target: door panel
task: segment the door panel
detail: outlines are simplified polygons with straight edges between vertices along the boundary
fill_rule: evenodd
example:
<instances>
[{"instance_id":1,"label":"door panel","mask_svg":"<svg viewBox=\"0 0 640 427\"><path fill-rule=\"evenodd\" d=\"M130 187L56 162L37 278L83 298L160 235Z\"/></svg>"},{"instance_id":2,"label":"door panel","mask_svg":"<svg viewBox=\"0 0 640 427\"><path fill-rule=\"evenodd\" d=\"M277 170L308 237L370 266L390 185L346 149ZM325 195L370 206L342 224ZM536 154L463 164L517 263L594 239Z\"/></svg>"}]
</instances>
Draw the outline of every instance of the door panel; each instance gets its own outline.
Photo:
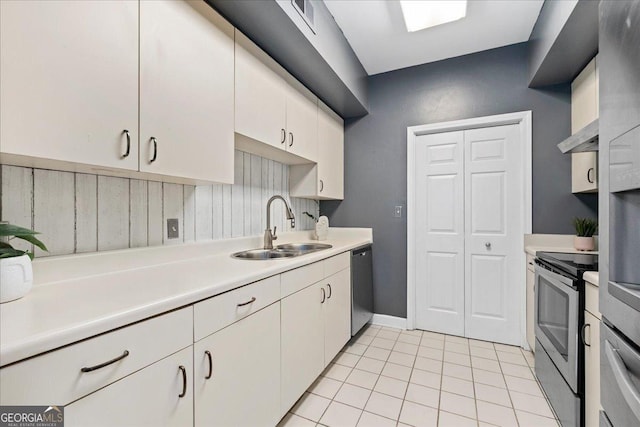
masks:
<instances>
[{"instance_id":1,"label":"door panel","mask_svg":"<svg viewBox=\"0 0 640 427\"><path fill-rule=\"evenodd\" d=\"M333 275L326 279L327 286L327 299L323 305L324 329L324 346L325 352L324 365L327 366L349 340L351 336L351 280L350 269L345 269L338 273Z\"/></svg>"},{"instance_id":2,"label":"door panel","mask_svg":"<svg viewBox=\"0 0 640 427\"><path fill-rule=\"evenodd\" d=\"M523 202L521 198L522 168L519 162L521 146L517 125L508 125L464 131L465 149L465 303L466 307L465 332L468 337L517 345L521 344L520 329L520 313L523 283L519 284L519 254L521 250L516 230L523 230Z\"/></svg>"},{"instance_id":3,"label":"door panel","mask_svg":"<svg viewBox=\"0 0 640 427\"><path fill-rule=\"evenodd\" d=\"M292 153L311 161L316 161L318 156L318 123L317 98L301 85L294 87L286 85L286 123L287 137L286 150Z\"/></svg>"},{"instance_id":4,"label":"door panel","mask_svg":"<svg viewBox=\"0 0 640 427\"><path fill-rule=\"evenodd\" d=\"M458 335L464 335L464 229L463 214L464 210L463 167L463 132L449 132L440 134L420 136L416 142L416 220L418 238L416 244L416 324L417 328Z\"/></svg>"}]
</instances>

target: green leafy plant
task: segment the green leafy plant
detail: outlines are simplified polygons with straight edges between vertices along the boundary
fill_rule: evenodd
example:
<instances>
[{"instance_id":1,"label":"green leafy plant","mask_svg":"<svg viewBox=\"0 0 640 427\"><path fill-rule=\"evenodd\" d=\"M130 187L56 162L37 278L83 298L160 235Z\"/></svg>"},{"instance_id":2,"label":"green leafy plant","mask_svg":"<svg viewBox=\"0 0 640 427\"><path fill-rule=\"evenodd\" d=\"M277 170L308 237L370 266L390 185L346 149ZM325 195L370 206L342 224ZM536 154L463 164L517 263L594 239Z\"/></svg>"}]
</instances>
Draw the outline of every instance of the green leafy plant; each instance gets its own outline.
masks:
<instances>
[{"instance_id":1,"label":"green leafy plant","mask_svg":"<svg viewBox=\"0 0 640 427\"><path fill-rule=\"evenodd\" d=\"M582 237L591 237L597 232L598 228L598 224L597 220L589 218L577 218L577 217L573 219L573 224L575 228L577 236Z\"/></svg>"},{"instance_id":2,"label":"green leafy plant","mask_svg":"<svg viewBox=\"0 0 640 427\"><path fill-rule=\"evenodd\" d=\"M28 242L47 252L46 246L34 236L39 233L29 229L6 223L0 222L0 249L0 259L6 258L17 257L27 254L33 260L33 253L13 248L5 239L10 240L17 238Z\"/></svg>"}]
</instances>

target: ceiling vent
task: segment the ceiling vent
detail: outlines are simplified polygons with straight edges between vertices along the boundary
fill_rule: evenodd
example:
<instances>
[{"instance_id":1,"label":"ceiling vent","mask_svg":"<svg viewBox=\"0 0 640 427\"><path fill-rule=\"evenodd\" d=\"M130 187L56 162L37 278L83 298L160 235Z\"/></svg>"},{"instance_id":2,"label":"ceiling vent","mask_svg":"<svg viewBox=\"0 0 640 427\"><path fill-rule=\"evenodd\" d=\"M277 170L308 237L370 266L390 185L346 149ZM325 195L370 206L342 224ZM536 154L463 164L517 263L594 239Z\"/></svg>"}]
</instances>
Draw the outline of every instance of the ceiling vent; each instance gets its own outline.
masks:
<instances>
[{"instance_id":1,"label":"ceiling vent","mask_svg":"<svg viewBox=\"0 0 640 427\"><path fill-rule=\"evenodd\" d=\"M294 7L304 20L309 27L315 34L314 17L314 7L311 0L290 0Z\"/></svg>"}]
</instances>

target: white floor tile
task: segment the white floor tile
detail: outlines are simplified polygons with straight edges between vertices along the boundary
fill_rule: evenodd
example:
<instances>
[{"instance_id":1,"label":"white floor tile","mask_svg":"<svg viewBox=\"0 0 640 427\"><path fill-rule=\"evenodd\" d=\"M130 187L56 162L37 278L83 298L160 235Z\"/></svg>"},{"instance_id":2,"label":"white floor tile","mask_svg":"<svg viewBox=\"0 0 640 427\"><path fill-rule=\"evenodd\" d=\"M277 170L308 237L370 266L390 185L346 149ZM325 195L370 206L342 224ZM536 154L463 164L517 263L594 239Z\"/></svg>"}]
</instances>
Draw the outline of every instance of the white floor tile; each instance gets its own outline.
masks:
<instances>
[{"instance_id":1,"label":"white floor tile","mask_svg":"<svg viewBox=\"0 0 640 427\"><path fill-rule=\"evenodd\" d=\"M358 427L396 427L396 422L390 419L371 413L365 411L362 414L358 423Z\"/></svg>"},{"instance_id":2,"label":"white floor tile","mask_svg":"<svg viewBox=\"0 0 640 427\"><path fill-rule=\"evenodd\" d=\"M410 381L412 383L439 389L441 382L441 375L432 372L424 371L418 369L414 369L411 376Z\"/></svg>"},{"instance_id":3,"label":"white floor tile","mask_svg":"<svg viewBox=\"0 0 640 427\"><path fill-rule=\"evenodd\" d=\"M373 392L369 399L365 408L366 411L394 420L398 420L403 401L403 400L394 397L379 393Z\"/></svg>"},{"instance_id":4,"label":"white floor tile","mask_svg":"<svg viewBox=\"0 0 640 427\"><path fill-rule=\"evenodd\" d=\"M334 401L329 406L320 420L320 423L329 427L355 427L361 415L362 411L344 404Z\"/></svg>"},{"instance_id":5,"label":"white floor tile","mask_svg":"<svg viewBox=\"0 0 640 427\"><path fill-rule=\"evenodd\" d=\"M355 367L357 363L360 358L360 356L348 353L340 352L333 361L333 363L349 367Z\"/></svg>"},{"instance_id":6,"label":"white floor tile","mask_svg":"<svg viewBox=\"0 0 640 427\"><path fill-rule=\"evenodd\" d=\"M535 358L533 353L525 351L523 351L523 354L528 364L531 368L534 368L535 366Z\"/></svg>"},{"instance_id":7,"label":"white floor tile","mask_svg":"<svg viewBox=\"0 0 640 427\"><path fill-rule=\"evenodd\" d=\"M444 411L439 411L438 427L476 427L478 422L474 419L472 419L458 415L449 413Z\"/></svg>"},{"instance_id":8,"label":"white floor tile","mask_svg":"<svg viewBox=\"0 0 640 427\"><path fill-rule=\"evenodd\" d=\"M334 364L330 364L325 370L322 374L323 376L334 379L339 381L343 381L347 378L350 373L352 369L348 367Z\"/></svg>"},{"instance_id":9,"label":"white floor tile","mask_svg":"<svg viewBox=\"0 0 640 427\"><path fill-rule=\"evenodd\" d=\"M466 354L468 355L470 350L468 344L463 344L455 342L449 342L445 341L445 351L457 352L458 353Z\"/></svg>"},{"instance_id":10,"label":"white floor tile","mask_svg":"<svg viewBox=\"0 0 640 427\"><path fill-rule=\"evenodd\" d=\"M426 337L432 339L441 340L439 341L444 341L446 335L435 332L429 331L423 331L423 338Z\"/></svg>"},{"instance_id":11,"label":"white floor tile","mask_svg":"<svg viewBox=\"0 0 640 427\"><path fill-rule=\"evenodd\" d=\"M543 397L539 397L514 391L510 391L511 398L515 409L532 413L545 417L554 418L553 414L546 399Z\"/></svg>"},{"instance_id":12,"label":"white floor tile","mask_svg":"<svg viewBox=\"0 0 640 427\"><path fill-rule=\"evenodd\" d=\"M444 361L447 362L456 364L470 367L471 365L470 356L466 354L457 353L448 351L445 350L444 355Z\"/></svg>"},{"instance_id":13,"label":"white floor tile","mask_svg":"<svg viewBox=\"0 0 640 427\"><path fill-rule=\"evenodd\" d=\"M357 355L362 355L366 351L367 347L368 346L356 343L351 343L353 344L347 344L343 349L344 352Z\"/></svg>"},{"instance_id":14,"label":"white floor tile","mask_svg":"<svg viewBox=\"0 0 640 427\"><path fill-rule=\"evenodd\" d=\"M470 348L470 352L472 356L480 357L482 358L494 360L498 360L497 355L494 349L492 348L477 347L471 346Z\"/></svg>"},{"instance_id":15,"label":"white floor tile","mask_svg":"<svg viewBox=\"0 0 640 427\"><path fill-rule=\"evenodd\" d=\"M486 359L479 357L471 356L471 362L473 369L480 369L497 373L501 373L502 371L499 362L496 360L492 360Z\"/></svg>"},{"instance_id":16,"label":"white floor tile","mask_svg":"<svg viewBox=\"0 0 640 427\"><path fill-rule=\"evenodd\" d=\"M418 356L415 361L414 368L431 372L438 373L442 373L442 368L443 362L434 359L426 358Z\"/></svg>"},{"instance_id":17,"label":"white floor tile","mask_svg":"<svg viewBox=\"0 0 640 427\"><path fill-rule=\"evenodd\" d=\"M520 347L509 345L502 344L498 343L494 343L494 348L498 351L513 353L517 354L521 354L521 351Z\"/></svg>"},{"instance_id":18,"label":"white floor tile","mask_svg":"<svg viewBox=\"0 0 640 427\"><path fill-rule=\"evenodd\" d=\"M498 405L482 401L477 401L478 420L499 426L510 427L517 427L518 425L513 409Z\"/></svg>"},{"instance_id":19,"label":"white floor tile","mask_svg":"<svg viewBox=\"0 0 640 427\"><path fill-rule=\"evenodd\" d=\"M371 390L360 387L346 383L342 385L342 386L336 395L335 394L334 400L363 410L371 393Z\"/></svg>"},{"instance_id":20,"label":"white floor tile","mask_svg":"<svg viewBox=\"0 0 640 427\"><path fill-rule=\"evenodd\" d=\"M393 350L396 351L412 355L416 355L418 351L419 346L418 345L401 342L396 342L395 346L394 346Z\"/></svg>"},{"instance_id":21,"label":"white floor tile","mask_svg":"<svg viewBox=\"0 0 640 427\"><path fill-rule=\"evenodd\" d=\"M490 349L494 349L493 343L488 341L477 340L473 339L469 339L469 343L470 347L477 347Z\"/></svg>"},{"instance_id":22,"label":"white floor tile","mask_svg":"<svg viewBox=\"0 0 640 427\"><path fill-rule=\"evenodd\" d=\"M355 367L358 369L378 374L381 372L386 362L380 360L374 359L367 357L362 357L356 365Z\"/></svg>"},{"instance_id":23,"label":"white floor tile","mask_svg":"<svg viewBox=\"0 0 640 427\"><path fill-rule=\"evenodd\" d=\"M366 335L362 335L356 339L355 342L355 343L364 345L368 345L371 344L371 343L375 337L376 336Z\"/></svg>"},{"instance_id":24,"label":"white floor tile","mask_svg":"<svg viewBox=\"0 0 640 427\"><path fill-rule=\"evenodd\" d=\"M386 361L392 351L388 350L371 346L367 348L368 349L364 352L364 356L367 357L384 361Z\"/></svg>"},{"instance_id":25,"label":"white floor tile","mask_svg":"<svg viewBox=\"0 0 640 427\"><path fill-rule=\"evenodd\" d=\"M409 383L405 396L405 400L411 401L417 403L435 408L438 408L439 404L440 394L440 390L433 388L423 386L417 384Z\"/></svg>"},{"instance_id":26,"label":"white floor tile","mask_svg":"<svg viewBox=\"0 0 640 427\"><path fill-rule=\"evenodd\" d=\"M508 407L512 406L509 394L507 390L503 388L495 387L479 383L475 383L475 387L476 399L488 402L497 404Z\"/></svg>"},{"instance_id":27,"label":"white floor tile","mask_svg":"<svg viewBox=\"0 0 640 427\"><path fill-rule=\"evenodd\" d=\"M530 413L516 410L516 414L520 427L558 427L558 424L554 418L548 418L544 417Z\"/></svg>"},{"instance_id":28,"label":"white floor tile","mask_svg":"<svg viewBox=\"0 0 640 427\"><path fill-rule=\"evenodd\" d=\"M436 349L443 350L445 345L444 341L440 340L433 339L428 337L423 337L420 343L420 346L422 346Z\"/></svg>"},{"instance_id":29,"label":"white floor tile","mask_svg":"<svg viewBox=\"0 0 640 427\"><path fill-rule=\"evenodd\" d=\"M390 362L401 365L409 367L413 367L416 357L409 354L392 351L387 361Z\"/></svg>"},{"instance_id":30,"label":"white floor tile","mask_svg":"<svg viewBox=\"0 0 640 427\"><path fill-rule=\"evenodd\" d=\"M316 423L289 412L281 421L278 425L278 427L315 427Z\"/></svg>"},{"instance_id":31,"label":"white floor tile","mask_svg":"<svg viewBox=\"0 0 640 427\"><path fill-rule=\"evenodd\" d=\"M420 336L413 335L409 335L402 333L398 337L397 341L415 345L419 345L421 340Z\"/></svg>"},{"instance_id":32,"label":"white floor tile","mask_svg":"<svg viewBox=\"0 0 640 427\"><path fill-rule=\"evenodd\" d=\"M469 418L476 418L476 405L475 400L471 398L442 391L441 393L440 404L440 410L468 417Z\"/></svg>"},{"instance_id":33,"label":"white floor tile","mask_svg":"<svg viewBox=\"0 0 640 427\"><path fill-rule=\"evenodd\" d=\"M468 344L468 338L454 335L445 335L445 341L449 342L453 342L465 344Z\"/></svg>"},{"instance_id":34,"label":"white floor tile","mask_svg":"<svg viewBox=\"0 0 640 427\"><path fill-rule=\"evenodd\" d=\"M384 377L386 376L380 376L374 388L374 391L392 396L403 399L404 398L408 382L399 380L394 378Z\"/></svg>"},{"instance_id":35,"label":"white floor tile","mask_svg":"<svg viewBox=\"0 0 640 427\"><path fill-rule=\"evenodd\" d=\"M346 380L346 382L355 385L365 388L369 389L373 389L378 379L379 375L357 369L354 369Z\"/></svg>"},{"instance_id":36,"label":"white floor tile","mask_svg":"<svg viewBox=\"0 0 640 427\"><path fill-rule=\"evenodd\" d=\"M474 382L493 386L497 387L506 388L505 380L502 374L493 372L486 371L473 368L473 380Z\"/></svg>"},{"instance_id":37,"label":"white floor tile","mask_svg":"<svg viewBox=\"0 0 640 427\"><path fill-rule=\"evenodd\" d=\"M377 337L383 338L395 341L399 337L400 333L400 331L398 330L388 329L384 329L379 332L376 336Z\"/></svg>"},{"instance_id":38,"label":"white floor tile","mask_svg":"<svg viewBox=\"0 0 640 427\"><path fill-rule=\"evenodd\" d=\"M390 340L376 336L373 340L370 345L376 347L385 349L390 350L393 348L396 342L395 340Z\"/></svg>"},{"instance_id":39,"label":"white floor tile","mask_svg":"<svg viewBox=\"0 0 640 427\"><path fill-rule=\"evenodd\" d=\"M438 417L438 410L433 408L417 404L409 401L405 401L402 408L399 421L415 427L430 427L436 425Z\"/></svg>"},{"instance_id":40,"label":"white floor tile","mask_svg":"<svg viewBox=\"0 0 640 427\"><path fill-rule=\"evenodd\" d=\"M444 391L469 397L474 398L474 387L473 382L457 378L447 376L443 375L442 380L442 384L441 388L443 392Z\"/></svg>"},{"instance_id":41,"label":"white floor tile","mask_svg":"<svg viewBox=\"0 0 640 427\"><path fill-rule=\"evenodd\" d=\"M449 363L445 361L443 365L443 375L445 375L467 380L472 381L473 379L472 374L472 370L470 367Z\"/></svg>"},{"instance_id":42,"label":"white floor tile","mask_svg":"<svg viewBox=\"0 0 640 427\"><path fill-rule=\"evenodd\" d=\"M540 397L544 397L536 381L515 377L505 375L504 379L505 379L509 391L515 391Z\"/></svg>"},{"instance_id":43,"label":"white floor tile","mask_svg":"<svg viewBox=\"0 0 640 427\"><path fill-rule=\"evenodd\" d=\"M403 330L401 333L401 335L411 335L415 336L422 337L423 333L423 331L416 329L412 330Z\"/></svg>"},{"instance_id":44,"label":"white floor tile","mask_svg":"<svg viewBox=\"0 0 640 427\"><path fill-rule=\"evenodd\" d=\"M525 357L520 353L512 353L497 351L498 359L501 363L505 362L524 366L528 366Z\"/></svg>"},{"instance_id":45,"label":"white floor tile","mask_svg":"<svg viewBox=\"0 0 640 427\"><path fill-rule=\"evenodd\" d=\"M506 363L500 363L503 374L532 380L536 380L531 370L528 366L517 365L504 362Z\"/></svg>"},{"instance_id":46,"label":"white floor tile","mask_svg":"<svg viewBox=\"0 0 640 427\"><path fill-rule=\"evenodd\" d=\"M329 399L313 394L305 393L301 399L296 404L291 411L295 414L313 421L319 421L321 417L331 402Z\"/></svg>"},{"instance_id":47,"label":"white floor tile","mask_svg":"<svg viewBox=\"0 0 640 427\"><path fill-rule=\"evenodd\" d=\"M420 346L422 347L419 347L417 355L421 357L432 358L430 359L439 360L443 360L443 351L444 350L427 347Z\"/></svg>"},{"instance_id":48,"label":"white floor tile","mask_svg":"<svg viewBox=\"0 0 640 427\"><path fill-rule=\"evenodd\" d=\"M340 388L343 382L329 378L320 376L309 389L309 392L329 399L333 399L333 398Z\"/></svg>"},{"instance_id":49,"label":"white floor tile","mask_svg":"<svg viewBox=\"0 0 640 427\"><path fill-rule=\"evenodd\" d=\"M381 374L385 376L397 379L405 382L409 381L411 374L412 368L387 362L384 367Z\"/></svg>"}]
</instances>

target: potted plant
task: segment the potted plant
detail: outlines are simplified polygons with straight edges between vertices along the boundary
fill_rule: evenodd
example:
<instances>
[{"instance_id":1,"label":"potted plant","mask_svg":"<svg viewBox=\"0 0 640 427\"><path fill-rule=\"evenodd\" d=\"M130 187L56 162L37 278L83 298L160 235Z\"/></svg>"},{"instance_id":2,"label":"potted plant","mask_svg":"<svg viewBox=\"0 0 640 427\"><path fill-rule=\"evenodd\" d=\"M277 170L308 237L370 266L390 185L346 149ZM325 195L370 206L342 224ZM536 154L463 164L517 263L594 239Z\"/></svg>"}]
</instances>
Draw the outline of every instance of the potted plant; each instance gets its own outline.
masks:
<instances>
[{"instance_id":1,"label":"potted plant","mask_svg":"<svg viewBox=\"0 0 640 427\"><path fill-rule=\"evenodd\" d=\"M34 255L30 252L13 248L9 241L16 238L24 240L34 245L43 250L47 250L45 245L34 236L38 233L29 229L13 225L6 222L0 222L0 304L21 298L29 292L33 283L33 274L31 261Z\"/></svg>"},{"instance_id":2,"label":"potted plant","mask_svg":"<svg viewBox=\"0 0 640 427\"><path fill-rule=\"evenodd\" d=\"M597 232L598 228L597 220L589 218L574 218L573 223L576 231L576 235L574 238L574 248L581 251L591 251L595 249L595 241L593 235Z\"/></svg>"}]
</instances>

